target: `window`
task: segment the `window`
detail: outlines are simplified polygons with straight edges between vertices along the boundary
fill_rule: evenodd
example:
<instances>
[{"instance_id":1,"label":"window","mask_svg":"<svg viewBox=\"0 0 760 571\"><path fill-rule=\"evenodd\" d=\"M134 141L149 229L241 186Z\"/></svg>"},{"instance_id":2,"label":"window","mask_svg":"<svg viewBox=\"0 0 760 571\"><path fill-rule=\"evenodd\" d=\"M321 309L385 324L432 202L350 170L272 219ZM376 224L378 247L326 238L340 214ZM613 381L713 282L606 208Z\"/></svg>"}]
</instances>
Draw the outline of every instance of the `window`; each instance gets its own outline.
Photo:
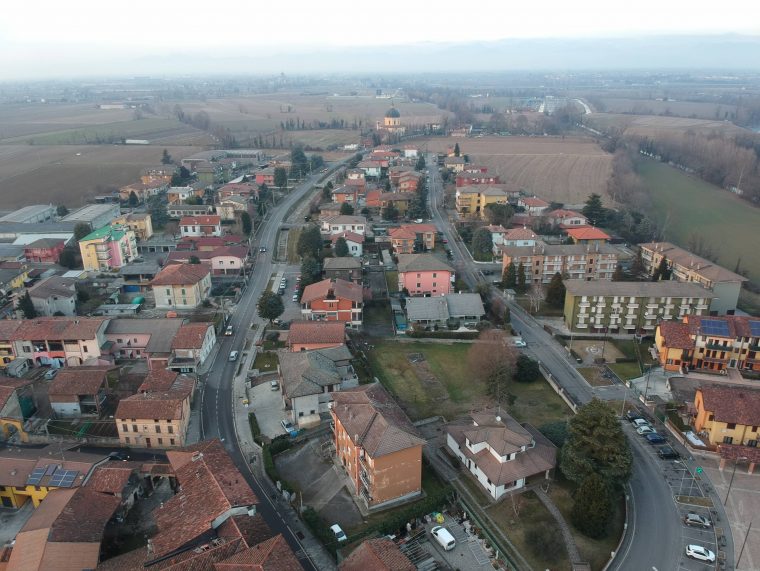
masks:
<instances>
[{"instance_id":1,"label":"window","mask_svg":"<svg viewBox=\"0 0 760 571\"><path fill-rule=\"evenodd\" d=\"M713 421L714 419L714 414L712 413L710 413L708 417L708 421Z\"/></svg>"},{"instance_id":2,"label":"window","mask_svg":"<svg viewBox=\"0 0 760 571\"><path fill-rule=\"evenodd\" d=\"M129 444L130 442L130 437L125 437L125 443Z\"/></svg>"},{"instance_id":3,"label":"window","mask_svg":"<svg viewBox=\"0 0 760 571\"><path fill-rule=\"evenodd\" d=\"M298 416L301 417L303 417L304 413L303 412L299 412Z\"/></svg>"},{"instance_id":4,"label":"window","mask_svg":"<svg viewBox=\"0 0 760 571\"><path fill-rule=\"evenodd\" d=\"M88 348L87 345L83 345L83 352L86 353L88 352Z\"/></svg>"},{"instance_id":5,"label":"window","mask_svg":"<svg viewBox=\"0 0 760 571\"><path fill-rule=\"evenodd\" d=\"M758 441L756 440L750 440L747 442L747 446L750 447L756 448L757 446Z\"/></svg>"},{"instance_id":6,"label":"window","mask_svg":"<svg viewBox=\"0 0 760 571\"><path fill-rule=\"evenodd\" d=\"M119 338L117 338L117 343L121 343L119 344L123 343L123 339Z\"/></svg>"},{"instance_id":7,"label":"window","mask_svg":"<svg viewBox=\"0 0 760 571\"><path fill-rule=\"evenodd\" d=\"M173 430L174 427L171 425L170 424L167 428L168 434L172 434L174 433Z\"/></svg>"},{"instance_id":8,"label":"window","mask_svg":"<svg viewBox=\"0 0 760 571\"><path fill-rule=\"evenodd\" d=\"M433 274L433 278L436 278L437 277L437 273L434 272Z\"/></svg>"},{"instance_id":9,"label":"window","mask_svg":"<svg viewBox=\"0 0 760 571\"><path fill-rule=\"evenodd\" d=\"M162 438L158 438L158 444L161 445L163 444L163 440Z\"/></svg>"},{"instance_id":10,"label":"window","mask_svg":"<svg viewBox=\"0 0 760 571\"><path fill-rule=\"evenodd\" d=\"M138 431L137 429L137 425L135 424L133 424L132 427L132 432L136 432Z\"/></svg>"},{"instance_id":11,"label":"window","mask_svg":"<svg viewBox=\"0 0 760 571\"><path fill-rule=\"evenodd\" d=\"M170 440L170 445L175 445L175 440L176 439L172 438Z\"/></svg>"},{"instance_id":12,"label":"window","mask_svg":"<svg viewBox=\"0 0 760 571\"><path fill-rule=\"evenodd\" d=\"M752 426L751 428L751 432L757 432L758 430L758 426Z\"/></svg>"},{"instance_id":13,"label":"window","mask_svg":"<svg viewBox=\"0 0 760 571\"><path fill-rule=\"evenodd\" d=\"M736 423L727 423L727 429L732 430L736 428Z\"/></svg>"},{"instance_id":14,"label":"window","mask_svg":"<svg viewBox=\"0 0 760 571\"><path fill-rule=\"evenodd\" d=\"M160 425L156 425L155 428L156 433L161 433L161 429Z\"/></svg>"},{"instance_id":15,"label":"window","mask_svg":"<svg viewBox=\"0 0 760 571\"><path fill-rule=\"evenodd\" d=\"M122 424L122 429L124 432L128 432L128 425L126 424Z\"/></svg>"},{"instance_id":16,"label":"window","mask_svg":"<svg viewBox=\"0 0 760 571\"><path fill-rule=\"evenodd\" d=\"M727 436L723 438L723 443L726 444L732 444L733 442L733 437Z\"/></svg>"},{"instance_id":17,"label":"window","mask_svg":"<svg viewBox=\"0 0 760 571\"><path fill-rule=\"evenodd\" d=\"M167 288L166 291L166 295L171 295L171 289Z\"/></svg>"}]
</instances>

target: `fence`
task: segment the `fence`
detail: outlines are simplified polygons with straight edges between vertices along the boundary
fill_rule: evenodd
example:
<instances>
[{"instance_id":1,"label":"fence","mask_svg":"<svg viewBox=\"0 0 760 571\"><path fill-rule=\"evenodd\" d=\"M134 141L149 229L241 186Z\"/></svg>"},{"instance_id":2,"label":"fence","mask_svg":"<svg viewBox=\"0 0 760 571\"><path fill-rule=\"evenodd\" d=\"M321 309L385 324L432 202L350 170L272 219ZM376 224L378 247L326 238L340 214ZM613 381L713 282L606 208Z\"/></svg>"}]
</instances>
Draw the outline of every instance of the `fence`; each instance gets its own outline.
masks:
<instances>
[{"instance_id":1,"label":"fence","mask_svg":"<svg viewBox=\"0 0 760 571\"><path fill-rule=\"evenodd\" d=\"M565 389L558 384L553 378L551 373L545 368L543 364L538 364L541 372L547 382L571 409L575 413L577 413L578 405L570 395L566 393Z\"/></svg>"}]
</instances>

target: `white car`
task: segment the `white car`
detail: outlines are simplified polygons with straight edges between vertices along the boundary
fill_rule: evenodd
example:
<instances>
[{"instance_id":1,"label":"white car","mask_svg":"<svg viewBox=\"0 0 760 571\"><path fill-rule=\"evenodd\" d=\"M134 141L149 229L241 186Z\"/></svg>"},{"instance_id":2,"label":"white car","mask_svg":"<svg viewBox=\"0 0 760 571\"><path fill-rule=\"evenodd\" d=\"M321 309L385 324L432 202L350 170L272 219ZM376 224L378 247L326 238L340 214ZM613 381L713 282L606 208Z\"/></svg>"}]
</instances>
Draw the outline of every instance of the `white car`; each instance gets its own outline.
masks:
<instances>
[{"instance_id":1,"label":"white car","mask_svg":"<svg viewBox=\"0 0 760 571\"><path fill-rule=\"evenodd\" d=\"M642 418L637 418L632 421L633 426L637 428L644 426L650 426L647 420L646 420Z\"/></svg>"},{"instance_id":2,"label":"white car","mask_svg":"<svg viewBox=\"0 0 760 571\"><path fill-rule=\"evenodd\" d=\"M229 355L229 361L233 362L237 360L238 358L239 352L237 351L232 351Z\"/></svg>"},{"instance_id":3,"label":"white car","mask_svg":"<svg viewBox=\"0 0 760 571\"><path fill-rule=\"evenodd\" d=\"M715 562L715 553L708 549L702 546L698 545L691 544L686 546L686 556L697 560L711 563Z\"/></svg>"},{"instance_id":4,"label":"white car","mask_svg":"<svg viewBox=\"0 0 760 571\"><path fill-rule=\"evenodd\" d=\"M347 537L346 535L338 524L333 524L330 528L334 534L336 539L339 543L342 542L347 541Z\"/></svg>"},{"instance_id":5,"label":"white car","mask_svg":"<svg viewBox=\"0 0 760 571\"><path fill-rule=\"evenodd\" d=\"M293 294L292 299L292 301L297 303L299 301L298 296L298 294Z\"/></svg>"},{"instance_id":6,"label":"white car","mask_svg":"<svg viewBox=\"0 0 760 571\"><path fill-rule=\"evenodd\" d=\"M641 435L653 434L657 432L655 429L648 425L646 425L638 428L637 427L637 432L640 436Z\"/></svg>"}]
</instances>

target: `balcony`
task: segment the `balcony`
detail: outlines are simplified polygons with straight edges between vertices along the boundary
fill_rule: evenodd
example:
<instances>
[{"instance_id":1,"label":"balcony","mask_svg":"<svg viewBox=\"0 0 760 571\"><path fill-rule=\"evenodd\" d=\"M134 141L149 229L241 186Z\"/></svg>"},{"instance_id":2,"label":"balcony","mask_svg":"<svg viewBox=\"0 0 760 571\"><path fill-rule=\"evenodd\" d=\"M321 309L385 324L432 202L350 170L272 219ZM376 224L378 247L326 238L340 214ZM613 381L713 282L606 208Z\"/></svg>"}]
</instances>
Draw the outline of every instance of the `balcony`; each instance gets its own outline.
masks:
<instances>
[{"instance_id":1,"label":"balcony","mask_svg":"<svg viewBox=\"0 0 760 571\"><path fill-rule=\"evenodd\" d=\"M723 351L727 351L732 350L732 346L725 346L721 344L709 342L704 346L708 349Z\"/></svg>"},{"instance_id":2,"label":"balcony","mask_svg":"<svg viewBox=\"0 0 760 571\"><path fill-rule=\"evenodd\" d=\"M760 345L758 344L750 344L748 348L749 351L760 352Z\"/></svg>"},{"instance_id":3,"label":"balcony","mask_svg":"<svg viewBox=\"0 0 760 571\"><path fill-rule=\"evenodd\" d=\"M729 358L709 357L706 356L701 358L703 361L709 363L713 363L724 364L729 362Z\"/></svg>"},{"instance_id":4,"label":"balcony","mask_svg":"<svg viewBox=\"0 0 760 571\"><path fill-rule=\"evenodd\" d=\"M360 480L368 490L371 488L371 482L367 473L364 469L360 469Z\"/></svg>"},{"instance_id":5,"label":"balcony","mask_svg":"<svg viewBox=\"0 0 760 571\"><path fill-rule=\"evenodd\" d=\"M361 486L360 491L360 495L364 500L368 506L371 505L372 501L372 497L368 489L363 486Z\"/></svg>"}]
</instances>

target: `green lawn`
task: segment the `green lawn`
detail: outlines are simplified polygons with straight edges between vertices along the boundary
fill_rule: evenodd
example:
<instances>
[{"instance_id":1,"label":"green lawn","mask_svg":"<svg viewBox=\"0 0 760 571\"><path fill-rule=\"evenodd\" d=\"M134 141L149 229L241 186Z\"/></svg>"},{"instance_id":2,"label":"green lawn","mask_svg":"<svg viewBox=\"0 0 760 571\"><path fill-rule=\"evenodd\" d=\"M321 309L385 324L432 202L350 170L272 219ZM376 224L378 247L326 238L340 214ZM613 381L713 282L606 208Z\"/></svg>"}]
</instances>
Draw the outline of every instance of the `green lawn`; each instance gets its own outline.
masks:
<instances>
[{"instance_id":1,"label":"green lawn","mask_svg":"<svg viewBox=\"0 0 760 571\"><path fill-rule=\"evenodd\" d=\"M747 270L751 279L760 282L760 258L757 254L757 230L760 226L760 209L729 192L687 175L663 163L647 160L641 163L637 170L650 191L656 217L661 224L667 221L666 239L688 249L690 236L696 233L703 237L717 258L719 263L730 270L734 270L737 260L741 259L741 267ZM728 235L732 236L730 242L725 242Z\"/></svg>"},{"instance_id":2,"label":"green lawn","mask_svg":"<svg viewBox=\"0 0 760 571\"><path fill-rule=\"evenodd\" d=\"M297 245L301 230L300 228L291 228L288 230L287 245L287 262L290 264L300 264L301 260L297 252Z\"/></svg>"},{"instance_id":3,"label":"green lawn","mask_svg":"<svg viewBox=\"0 0 760 571\"><path fill-rule=\"evenodd\" d=\"M254 369L259 369L260 372L276 372L279 361L277 354L273 352L263 351L259 351L255 359L253 366Z\"/></svg>"},{"instance_id":4,"label":"green lawn","mask_svg":"<svg viewBox=\"0 0 760 571\"><path fill-rule=\"evenodd\" d=\"M393 293L398 292L398 271L386 271L385 274L386 283L388 288L388 293Z\"/></svg>"},{"instance_id":5,"label":"green lawn","mask_svg":"<svg viewBox=\"0 0 760 571\"><path fill-rule=\"evenodd\" d=\"M509 392L517 398L514 403L507 408L508 412L520 422L527 422L537 427L547 423L567 419L572 416L572 412L565 402L554 391L546 381L541 380L530 383L512 383Z\"/></svg>"},{"instance_id":6,"label":"green lawn","mask_svg":"<svg viewBox=\"0 0 760 571\"><path fill-rule=\"evenodd\" d=\"M149 118L133 121L126 121L83 127L6 139L5 143L11 142L30 141L37 145L85 144L119 142L124 138L145 139L150 140L154 134L159 134L165 131L180 128L189 130L185 125L174 119Z\"/></svg>"},{"instance_id":7,"label":"green lawn","mask_svg":"<svg viewBox=\"0 0 760 571\"><path fill-rule=\"evenodd\" d=\"M628 380L640 377L642 374L638 363L634 362L628 363L617 363L608 365L610 369L614 371L622 380Z\"/></svg>"}]
</instances>

